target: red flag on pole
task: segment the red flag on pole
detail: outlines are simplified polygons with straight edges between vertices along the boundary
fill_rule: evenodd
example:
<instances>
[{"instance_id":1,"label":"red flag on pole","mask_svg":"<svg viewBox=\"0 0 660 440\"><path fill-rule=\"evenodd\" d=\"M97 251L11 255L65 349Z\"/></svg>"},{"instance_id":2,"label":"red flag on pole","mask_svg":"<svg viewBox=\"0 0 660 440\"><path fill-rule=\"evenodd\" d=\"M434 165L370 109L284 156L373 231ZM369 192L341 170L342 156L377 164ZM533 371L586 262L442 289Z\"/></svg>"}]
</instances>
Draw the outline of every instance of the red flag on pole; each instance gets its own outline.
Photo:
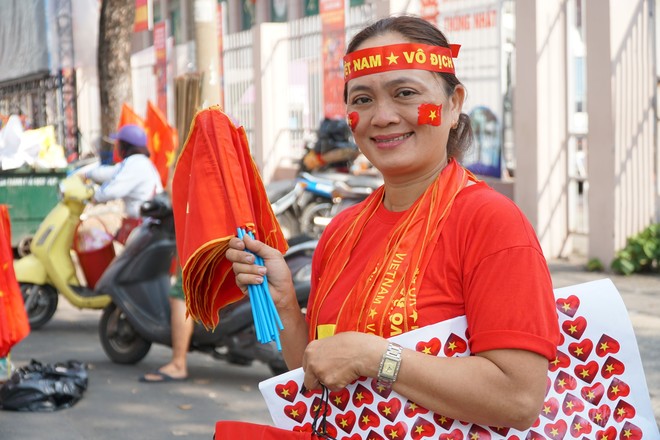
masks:
<instances>
[{"instance_id":1,"label":"red flag on pole","mask_svg":"<svg viewBox=\"0 0 660 440\"><path fill-rule=\"evenodd\" d=\"M119 121L117 127L118 131L122 127L129 124L133 124L138 126L144 128L145 124L143 120L128 104L124 103L121 110ZM122 160L116 148L113 151L113 163L118 163Z\"/></svg>"},{"instance_id":2,"label":"red flag on pole","mask_svg":"<svg viewBox=\"0 0 660 440\"><path fill-rule=\"evenodd\" d=\"M150 153L150 157L160 175L162 186L167 186L169 170L173 160L175 151L176 139L173 128L168 123L162 111L150 101L148 100L145 127L147 134L147 145Z\"/></svg>"}]
</instances>

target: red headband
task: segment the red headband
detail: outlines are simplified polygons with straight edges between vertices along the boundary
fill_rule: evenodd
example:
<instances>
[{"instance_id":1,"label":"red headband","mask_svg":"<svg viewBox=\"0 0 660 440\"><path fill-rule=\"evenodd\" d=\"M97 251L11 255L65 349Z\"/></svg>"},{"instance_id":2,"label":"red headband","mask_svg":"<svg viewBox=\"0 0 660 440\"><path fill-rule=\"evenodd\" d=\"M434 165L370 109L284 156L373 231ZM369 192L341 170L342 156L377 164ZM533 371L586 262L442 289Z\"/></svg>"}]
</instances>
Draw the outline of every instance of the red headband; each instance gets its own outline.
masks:
<instances>
[{"instance_id":1,"label":"red headband","mask_svg":"<svg viewBox=\"0 0 660 440\"><path fill-rule=\"evenodd\" d=\"M438 72L455 73L453 61L458 55L460 45L451 45L447 47L437 46L415 43L404 43L370 48L359 50L346 55L343 59L344 63L344 82L361 76L393 70L412 69L418 69Z\"/></svg>"}]
</instances>

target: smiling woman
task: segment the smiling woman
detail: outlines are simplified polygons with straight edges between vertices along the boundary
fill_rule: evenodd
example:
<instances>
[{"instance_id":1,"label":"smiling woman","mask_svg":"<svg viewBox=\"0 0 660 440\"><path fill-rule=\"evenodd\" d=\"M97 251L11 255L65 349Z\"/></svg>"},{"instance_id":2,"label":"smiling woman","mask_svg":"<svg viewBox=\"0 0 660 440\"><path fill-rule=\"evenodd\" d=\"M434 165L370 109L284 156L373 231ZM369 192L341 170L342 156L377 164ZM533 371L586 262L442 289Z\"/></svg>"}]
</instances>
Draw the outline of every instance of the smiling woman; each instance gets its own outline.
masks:
<instances>
[{"instance_id":1,"label":"smiling woman","mask_svg":"<svg viewBox=\"0 0 660 440\"><path fill-rule=\"evenodd\" d=\"M446 417L484 425L526 429L536 420L543 402L549 358L554 360L559 333L549 272L533 228L513 202L493 190L459 164L472 139L470 119L461 109L467 92L453 71L458 51L436 27L418 17L400 16L382 19L359 32L350 43L344 60L345 92L348 121L359 149L382 174L385 183L364 201L338 214L325 229L314 255L311 293L306 318L297 306L289 275L276 250L254 240L231 240L226 255L232 262L238 286L255 284L265 272L285 329L282 335L283 352L289 368L304 367L306 388L314 390L322 385L336 393L360 377L372 378L418 405ZM461 316L466 316L469 349L474 356L459 358L438 358L391 344L387 338ZM263 257L264 266L253 265L248 249Z\"/></svg>"}]
</instances>

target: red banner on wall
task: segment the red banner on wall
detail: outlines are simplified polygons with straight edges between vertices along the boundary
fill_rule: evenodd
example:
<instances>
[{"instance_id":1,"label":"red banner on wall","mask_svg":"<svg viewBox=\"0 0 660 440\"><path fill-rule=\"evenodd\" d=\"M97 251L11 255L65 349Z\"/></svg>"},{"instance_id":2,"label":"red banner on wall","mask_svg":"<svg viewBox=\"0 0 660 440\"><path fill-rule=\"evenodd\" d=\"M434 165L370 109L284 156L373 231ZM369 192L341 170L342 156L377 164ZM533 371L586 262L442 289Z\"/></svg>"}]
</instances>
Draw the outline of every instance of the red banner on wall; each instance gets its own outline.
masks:
<instances>
[{"instance_id":1,"label":"red banner on wall","mask_svg":"<svg viewBox=\"0 0 660 440\"><path fill-rule=\"evenodd\" d=\"M156 77L157 89L157 105L161 112L167 117L167 39L166 22L162 21L155 24L153 34L154 42L155 60L154 73Z\"/></svg>"},{"instance_id":2,"label":"red banner on wall","mask_svg":"<svg viewBox=\"0 0 660 440\"><path fill-rule=\"evenodd\" d=\"M150 26L149 13L149 4L148 0L135 0L135 11L134 28L134 32L139 32L149 30Z\"/></svg>"},{"instance_id":3,"label":"red banner on wall","mask_svg":"<svg viewBox=\"0 0 660 440\"><path fill-rule=\"evenodd\" d=\"M330 118L345 118L345 105L343 99L343 92L344 86L342 61L345 50L345 0L320 0L319 4L322 27L322 38L324 83L324 116Z\"/></svg>"}]
</instances>

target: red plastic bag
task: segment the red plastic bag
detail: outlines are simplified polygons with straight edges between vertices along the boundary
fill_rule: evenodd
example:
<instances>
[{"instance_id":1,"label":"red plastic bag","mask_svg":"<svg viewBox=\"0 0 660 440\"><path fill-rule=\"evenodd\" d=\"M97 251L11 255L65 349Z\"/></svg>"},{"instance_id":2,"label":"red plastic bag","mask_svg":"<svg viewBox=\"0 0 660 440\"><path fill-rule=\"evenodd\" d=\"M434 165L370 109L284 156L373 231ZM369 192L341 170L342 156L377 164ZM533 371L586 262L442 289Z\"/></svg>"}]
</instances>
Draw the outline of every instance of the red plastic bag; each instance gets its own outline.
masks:
<instances>
[{"instance_id":1,"label":"red plastic bag","mask_svg":"<svg viewBox=\"0 0 660 440\"><path fill-rule=\"evenodd\" d=\"M312 440L316 438L311 432L303 432L291 431L271 426L239 421L217 421L214 438L216 440L250 439L255 440Z\"/></svg>"}]
</instances>

